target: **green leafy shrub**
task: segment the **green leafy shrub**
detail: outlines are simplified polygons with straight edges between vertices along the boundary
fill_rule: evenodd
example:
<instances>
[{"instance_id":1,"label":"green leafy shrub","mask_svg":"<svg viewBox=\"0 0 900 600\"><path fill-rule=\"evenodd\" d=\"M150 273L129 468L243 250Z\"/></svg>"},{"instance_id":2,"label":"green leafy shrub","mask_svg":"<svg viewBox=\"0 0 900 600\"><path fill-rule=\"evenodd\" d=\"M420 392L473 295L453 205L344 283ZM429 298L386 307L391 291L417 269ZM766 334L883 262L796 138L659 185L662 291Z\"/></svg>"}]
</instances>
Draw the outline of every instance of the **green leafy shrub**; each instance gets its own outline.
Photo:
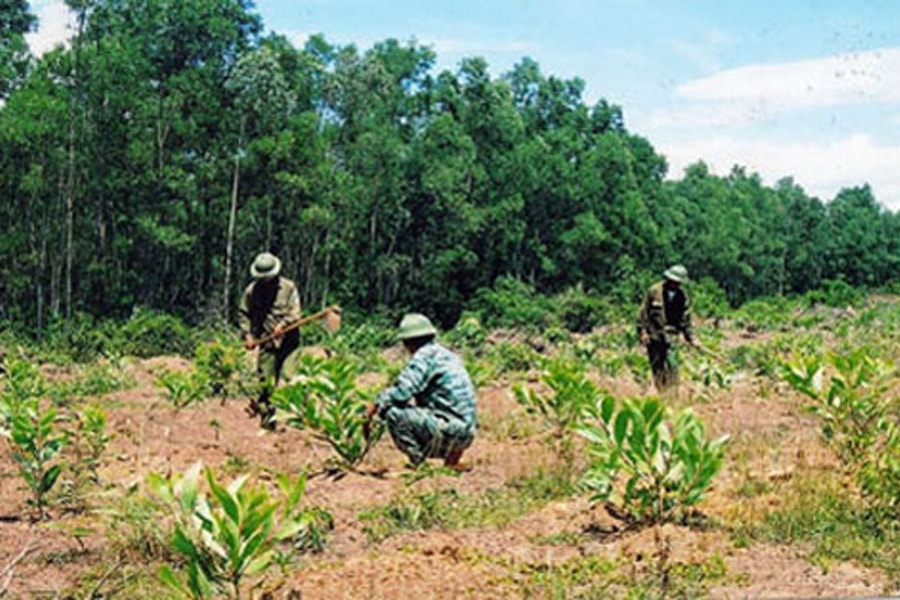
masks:
<instances>
[{"instance_id":1,"label":"green leafy shrub","mask_svg":"<svg viewBox=\"0 0 900 600\"><path fill-rule=\"evenodd\" d=\"M224 400L230 397L234 397L245 392L249 388L247 382L254 376L246 359L246 352L242 346L236 343L229 343L220 339L197 344L194 355L194 363L197 370L207 382L209 393Z\"/></svg>"},{"instance_id":2,"label":"green leafy shrub","mask_svg":"<svg viewBox=\"0 0 900 600\"><path fill-rule=\"evenodd\" d=\"M595 404L601 393L594 383L588 379L582 364L562 355L546 362L540 381L549 389L549 393L540 393L533 388L519 384L514 387L514 395L519 404L525 408L528 413L538 415L552 430L557 452L566 465L571 465L573 457L573 434L581 424L586 411Z\"/></svg>"},{"instance_id":3,"label":"green leafy shrub","mask_svg":"<svg viewBox=\"0 0 900 600\"><path fill-rule=\"evenodd\" d=\"M114 333L110 323L104 323L85 313L77 312L71 318L65 319L61 318L52 320L40 337L40 348L45 358L54 363L67 363L73 361L79 363L86 363L91 362L109 352L112 346Z\"/></svg>"},{"instance_id":4,"label":"green leafy shrub","mask_svg":"<svg viewBox=\"0 0 900 600\"><path fill-rule=\"evenodd\" d=\"M827 280L823 281L819 289L807 292L805 298L809 306L813 306L816 304L823 304L827 306L836 308L857 307L861 305L865 293L855 288L845 281L841 279L836 280Z\"/></svg>"},{"instance_id":5,"label":"green leafy shrub","mask_svg":"<svg viewBox=\"0 0 900 600\"><path fill-rule=\"evenodd\" d=\"M784 379L796 390L815 401L808 409L821 418L823 437L845 464L857 465L868 460L869 453L882 437L883 422L888 416L892 400L886 395L888 378L893 374L893 369L884 361L871 357L864 347L847 354L830 354L824 357L816 355L797 355L787 362L784 369ZM833 369L826 389L824 372L826 363Z\"/></svg>"},{"instance_id":6,"label":"green leafy shrub","mask_svg":"<svg viewBox=\"0 0 900 600\"><path fill-rule=\"evenodd\" d=\"M75 463L87 471L91 480L99 483L99 468L101 464L101 460L112 438L107 432L107 412L97 403L81 407L72 417L75 426L69 433L76 456Z\"/></svg>"},{"instance_id":7,"label":"green leafy shrub","mask_svg":"<svg viewBox=\"0 0 900 600\"><path fill-rule=\"evenodd\" d=\"M360 369L351 362L341 359L316 359L306 356L300 364L301 373L291 384L277 388L271 401L276 408L276 419L291 426L311 431L318 438L328 443L339 457L338 469L352 469L361 462L369 450L379 439L383 431L382 427L375 424L366 436L365 423L365 410L372 398L371 392L356 387L356 378Z\"/></svg>"},{"instance_id":8,"label":"green leafy shrub","mask_svg":"<svg viewBox=\"0 0 900 600\"><path fill-rule=\"evenodd\" d=\"M460 318L453 329L446 333L443 340L451 347L462 350L471 350L477 352L481 350L487 339L487 332L477 315L473 313L464 313Z\"/></svg>"},{"instance_id":9,"label":"green leafy shrub","mask_svg":"<svg viewBox=\"0 0 900 600\"><path fill-rule=\"evenodd\" d=\"M44 397L48 392L49 388L36 365L24 360L14 358L7 360L5 377L0 377L0 429L8 429L11 425L13 419L21 409L24 404L32 399Z\"/></svg>"},{"instance_id":10,"label":"green leafy shrub","mask_svg":"<svg viewBox=\"0 0 900 600\"><path fill-rule=\"evenodd\" d=\"M896 506L900 497L900 433L896 420L896 402L888 393L895 370L885 361L872 357L864 346L846 354L812 355L795 355L784 366L784 379L796 390L815 401L807 408L820 418L822 437L838 456L847 473L853 476L863 493L878 505L892 508ZM831 372L829 378L825 375L826 366Z\"/></svg>"},{"instance_id":11,"label":"green leafy shrub","mask_svg":"<svg viewBox=\"0 0 900 600\"><path fill-rule=\"evenodd\" d=\"M495 327L522 328L537 331L547 324L547 315L552 313L552 306L549 299L537 293L532 285L511 277L499 277L493 287L479 289L475 294L471 303L471 309L480 314L485 325L491 328Z\"/></svg>"},{"instance_id":12,"label":"green leafy shrub","mask_svg":"<svg viewBox=\"0 0 900 600\"><path fill-rule=\"evenodd\" d=\"M793 312L792 303L784 297L769 297L767 298L756 298L745 303L734 311L734 318L737 325L755 331L772 331L785 327L790 321Z\"/></svg>"},{"instance_id":13,"label":"green leafy shrub","mask_svg":"<svg viewBox=\"0 0 900 600\"><path fill-rule=\"evenodd\" d=\"M610 293L610 298L612 302L612 309L616 311L614 321L625 319L631 320L634 316L634 312L650 285L660 277L659 273L651 272L639 267L633 258L623 255L617 259L612 280L614 281Z\"/></svg>"},{"instance_id":14,"label":"green leafy shrub","mask_svg":"<svg viewBox=\"0 0 900 600\"><path fill-rule=\"evenodd\" d=\"M726 356L727 362L739 370L747 370L758 376L776 380L779 376L781 367L783 361L779 350L776 345L768 343L742 345L729 349Z\"/></svg>"},{"instance_id":15,"label":"green leafy shrub","mask_svg":"<svg viewBox=\"0 0 900 600\"><path fill-rule=\"evenodd\" d=\"M37 510L39 520L46 517L47 496L57 481L63 469L60 453L69 440L61 425L62 420L55 407L44 407L42 401L49 388L35 366L23 360L11 359L6 364L6 376L0 379L0 434L9 440L11 457L16 464L31 493L28 504Z\"/></svg>"},{"instance_id":16,"label":"green leafy shrub","mask_svg":"<svg viewBox=\"0 0 900 600\"><path fill-rule=\"evenodd\" d=\"M613 511L635 524L649 524L666 522L700 502L723 464L727 435L711 441L705 438L703 423L688 409L679 413L674 421L669 421L663 404L656 398L625 400L619 406L614 398L607 396L590 409L592 421L581 428L580 433L588 442L592 464L582 479L584 486L593 492L593 501L606 501Z\"/></svg>"},{"instance_id":17,"label":"green leafy shrub","mask_svg":"<svg viewBox=\"0 0 900 600\"><path fill-rule=\"evenodd\" d=\"M608 323L611 311L609 301L605 298L591 295L585 292L580 284L553 297L552 304L555 308L555 316L566 330L577 333L586 333L598 326Z\"/></svg>"},{"instance_id":18,"label":"green leafy shrub","mask_svg":"<svg viewBox=\"0 0 900 600\"><path fill-rule=\"evenodd\" d=\"M722 289L714 279L708 277L704 277L699 280L690 284L691 304L692 312L698 316L704 318L720 318L724 317L730 313L730 308L725 291Z\"/></svg>"},{"instance_id":19,"label":"green leafy shrub","mask_svg":"<svg viewBox=\"0 0 900 600\"><path fill-rule=\"evenodd\" d=\"M106 432L107 414L99 404L89 404L78 408L67 415L65 433L69 442L66 448L67 468L60 484L61 489L60 500L71 510L81 511L87 508L87 498L92 487L100 483L99 471L102 459L112 437Z\"/></svg>"},{"instance_id":20,"label":"green leafy shrub","mask_svg":"<svg viewBox=\"0 0 900 600\"><path fill-rule=\"evenodd\" d=\"M173 403L174 407L180 409L205 400L210 394L210 384L205 374L196 370L191 370L186 372L165 370L157 378L157 384L165 389L169 400Z\"/></svg>"},{"instance_id":21,"label":"green leafy shrub","mask_svg":"<svg viewBox=\"0 0 900 600\"><path fill-rule=\"evenodd\" d=\"M376 318L369 318L355 326L342 322L341 327L337 334L333 336L328 345L335 350L335 354L362 356L380 353L382 349L397 343L396 332L396 327L384 319ZM346 313L342 317L344 321L355 322L351 314L350 318Z\"/></svg>"},{"instance_id":22,"label":"green leafy shrub","mask_svg":"<svg viewBox=\"0 0 900 600\"><path fill-rule=\"evenodd\" d=\"M54 407L43 408L38 398L29 398L21 403L7 426L0 429L0 434L9 439L11 456L31 493L28 504L38 510L38 518L42 520L46 518L47 496L56 483L63 469L63 464L59 459L64 446L68 443L68 436L61 426L61 418Z\"/></svg>"},{"instance_id":23,"label":"green leafy shrub","mask_svg":"<svg viewBox=\"0 0 900 600\"><path fill-rule=\"evenodd\" d=\"M174 518L174 531L171 540L171 549L184 559L183 576L167 565L160 570L160 577L180 594L195 598L227 597L236 599L243 598L247 580L255 577L264 579L266 572L278 559L281 544L295 539L308 525L309 515L298 506L305 490L305 476L293 481L284 476L277 478L281 497L275 498L262 486L248 483L248 476L241 476L226 486L219 483L211 471L197 463L173 482L153 473L147 480L151 491ZM201 469L205 473L208 495L200 489Z\"/></svg>"},{"instance_id":24,"label":"green leafy shrub","mask_svg":"<svg viewBox=\"0 0 900 600\"><path fill-rule=\"evenodd\" d=\"M113 351L125 355L131 355L143 358L164 355L173 355L190 356L195 346L194 336L188 327L177 317L164 313L143 309L136 309L132 315L116 332Z\"/></svg>"},{"instance_id":25,"label":"green leafy shrub","mask_svg":"<svg viewBox=\"0 0 900 600\"><path fill-rule=\"evenodd\" d=\"M525 343L502 341L495 344L488 345L484 353L484 357L493 367L493 373L498 376L510 373L526 373L539 365L541 358L539 353Z\"/></svg>"}]
</instances>

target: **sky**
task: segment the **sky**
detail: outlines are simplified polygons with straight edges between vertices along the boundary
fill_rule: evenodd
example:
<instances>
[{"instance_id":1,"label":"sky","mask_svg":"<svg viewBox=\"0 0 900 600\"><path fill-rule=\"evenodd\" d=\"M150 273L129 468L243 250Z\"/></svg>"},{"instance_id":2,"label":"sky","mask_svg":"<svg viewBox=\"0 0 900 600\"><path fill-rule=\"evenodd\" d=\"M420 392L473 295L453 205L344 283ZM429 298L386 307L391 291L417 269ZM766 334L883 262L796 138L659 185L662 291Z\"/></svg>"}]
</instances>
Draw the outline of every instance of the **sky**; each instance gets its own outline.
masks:
<instances>
[{"instance_id":1,"label":"sky","mask_svg":"<svg viewBox=\"0 0 900 600\"><path fill-rule=\"evenodd\" d=\"M669 162L669 178L681 178L685 167L702 159L716 175L727 175L735 164L760 175L767 186L789 176L808 193L828 203L841 189L869 184L877 200L891 211L900 210L900 27L900 2L893 0L478 0L256 0L256 7L268 31L282 33L300 48L310 35L321 34L332 44L354 44L362 51L388 38L431 46L438 56L435 71L455 70L463 58L479 56L487 60L492 78L502 76L526 56L538 62L544 76L585 81L584 101L590 106L602 98L623 108L627 130L646 138ZM31 0L32 11L38 16L40 29L28 37L34 52L40 53L69 36L63 0Z\"/></svg>"}]
</instances>

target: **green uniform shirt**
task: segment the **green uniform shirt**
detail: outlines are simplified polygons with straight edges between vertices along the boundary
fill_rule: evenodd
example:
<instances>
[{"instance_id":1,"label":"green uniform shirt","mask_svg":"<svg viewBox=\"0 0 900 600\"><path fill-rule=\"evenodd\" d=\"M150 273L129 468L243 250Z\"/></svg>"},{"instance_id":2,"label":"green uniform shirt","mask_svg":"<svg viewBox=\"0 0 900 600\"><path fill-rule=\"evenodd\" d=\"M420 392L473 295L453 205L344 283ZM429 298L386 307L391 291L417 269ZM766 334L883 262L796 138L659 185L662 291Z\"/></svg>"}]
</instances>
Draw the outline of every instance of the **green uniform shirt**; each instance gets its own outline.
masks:
<instances>
[{"instance_id":1,"label":"green uniform shirt","mask_svg":"<svg viewBox=\"0 0 900 600\"><path fill-rule=\"evenodd\" d=\"M476 424L476 393L470 378L459 356L435 342L430 342L417 350L399 376L395 384L381 392L375 401L380 413L391 406L404 406L415 400L415 406L433 411L438 416L442 415L460 421L466 430L474 432Z\"/></svg>"},{"instance_id":2,"label":"green uniform shirt","mask_svg":"<svg viewBox=\"0 0 900 600\"><path fill-rule=\"evenodd\" d=\"M258 339L271 335L279 324L285 327L300 319L301 311L298 289L292 281L283 277L278 277L276 285L265 285L266 280L254 281L244 291L239 308L239 323L242 335L245 337L249 334ZM270 340L260 347L265 350L277 348L282 344L282 340Z\"/></svg>"},{"instance_id":3,"label":"green uniform shirt","mask_svg":"<svg viewBox=\"0 0 900 600\"><path fill-rule=\"evenodd\" d=\"M662 340L667 334L674 335L681 333L688 342L692 341L690 302L688 295L681 287L666 287L663 282L658 282L649 288L644 298L637 320L637 331L639 335L645 330L652 340Z\"/></svg>"}]
</instances>

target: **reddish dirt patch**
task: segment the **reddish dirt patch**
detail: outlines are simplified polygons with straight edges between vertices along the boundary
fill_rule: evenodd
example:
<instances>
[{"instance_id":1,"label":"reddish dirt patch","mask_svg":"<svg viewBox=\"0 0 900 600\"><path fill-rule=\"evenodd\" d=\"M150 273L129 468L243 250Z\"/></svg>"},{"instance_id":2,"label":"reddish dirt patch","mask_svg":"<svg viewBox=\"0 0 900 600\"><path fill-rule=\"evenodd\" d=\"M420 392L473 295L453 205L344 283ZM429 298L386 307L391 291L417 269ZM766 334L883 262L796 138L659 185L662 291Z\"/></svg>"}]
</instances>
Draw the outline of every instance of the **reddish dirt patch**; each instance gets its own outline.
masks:
<instances>
[{"instance_id":1,"label":"reddish dirt patch","mask_svg":"<svg viewBox=\"0 0 900 600\"><path fill-rule=\"evenodd\" d=\"M529 574L587 556L598 556L636 568L654 552L653 531L623 533L615 520L581 496L550 503L505 525L456 530L435 529L396 535L376 544L369 541L359 516L366 509L383 506L398 496L454 487L459 494L477 494L500 488L515 478L560 468L532 418L517 405L508 385L480 390L481 433L465 458L476 468L460 477L437 477L410 484L403 478L405 460L386 439L370 454L362 471L336 479L319 474L309 478L305 504L329 509L336 526L323 553L307 556L281 583L275 597L288 597L289 590L301 590L303 598L508 598L524 595ZM278 474L320 473L332 450L301 431L263 432L244 412L244 401L209 402L175 411L154 383L161 370L188 369L188 361L166 357L133 363L130 373L137 386L103 398L113 439L100 473L104 489L90 501L94 510L142 483L149 472L179 473L198 460L230 475L247 470L268 481ZM77 514L54 510L49 522L33 524L27 520L26 496L6 449L0 456L0 588L12 597L57 596L80 586L82 595L103 573L118 566L110 554L106 515L99 509ZM731 434L736 451L702 509L710 517L726 515L738 501L733 490L750 473L761 479L782 480L798 471L834 466L818 442L815 424L799 411L800 400L780 388L762 396L751 380L738 380L732 388L700 401L699 395L689 396L681 404L693 403L713 435ZM886 590L882 574L847 563L835 563L826 571L804 559L807 549L761 544L738 549L723 531L666 526L663 532L671 545L672 561L700 562L719 555L727 567L728 579L709 590L712 598L846 597L879 595ZM625 376L605 382L616 394L637 396L646 390ZM383 383L382 376L366 375L366 386ZM102 582L103 589L115 597L114 586ZM585 535L584 531L615 532L619 533ZM380 478L366 473L387 470ZM565 541L547 543L553 535Z\"/></svg>"}]
</instances>

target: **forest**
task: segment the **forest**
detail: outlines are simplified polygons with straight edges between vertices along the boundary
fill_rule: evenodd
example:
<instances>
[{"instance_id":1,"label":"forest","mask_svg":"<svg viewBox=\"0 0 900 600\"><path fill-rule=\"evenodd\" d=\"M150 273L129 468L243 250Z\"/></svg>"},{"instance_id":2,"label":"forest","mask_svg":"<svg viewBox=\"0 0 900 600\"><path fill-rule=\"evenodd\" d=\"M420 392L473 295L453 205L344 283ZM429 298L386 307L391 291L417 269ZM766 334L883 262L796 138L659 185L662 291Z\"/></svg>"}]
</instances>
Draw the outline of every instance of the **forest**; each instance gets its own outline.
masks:
<instances>
[{"instance_id":1,"label":"forest","mask_svg":"<svg viewBox=\"0 0 900 600\"><path fill-rule=\"evenodd\" d=\"M495 75L482 57L466 58L452 71L435 72L436 52L415 41L384 40L366 49L336 45L315 34L299 49L283 36L268 33L250 0L66 0L77 21L69 43L39 57L30 56L23 36L37 25L26 0L5 0L0 18L0 188L3 231L0 237L0 319L32 333L75 316L128 318L136 308L173 314L190 322L231 321L253 257L264 249L278 254L300 289L304 308L339 303L356 314L394 318L410 308L431 314L446 328L498 288L549 297L567 293L633 303L646 282L677 261L734 307L756 297L802 294L832 282L873 289L891 282L900 258L900 219L881 204L865 181L826 200L809 195L789 177L770 186L738 164L727 176L715 175L700 161L675 178L651 142L626 126L626 109L605 98L589 106L583 98L584 82L543 73L535 60L524 56L510 72Z\"/></svg>"}]
</instances>

